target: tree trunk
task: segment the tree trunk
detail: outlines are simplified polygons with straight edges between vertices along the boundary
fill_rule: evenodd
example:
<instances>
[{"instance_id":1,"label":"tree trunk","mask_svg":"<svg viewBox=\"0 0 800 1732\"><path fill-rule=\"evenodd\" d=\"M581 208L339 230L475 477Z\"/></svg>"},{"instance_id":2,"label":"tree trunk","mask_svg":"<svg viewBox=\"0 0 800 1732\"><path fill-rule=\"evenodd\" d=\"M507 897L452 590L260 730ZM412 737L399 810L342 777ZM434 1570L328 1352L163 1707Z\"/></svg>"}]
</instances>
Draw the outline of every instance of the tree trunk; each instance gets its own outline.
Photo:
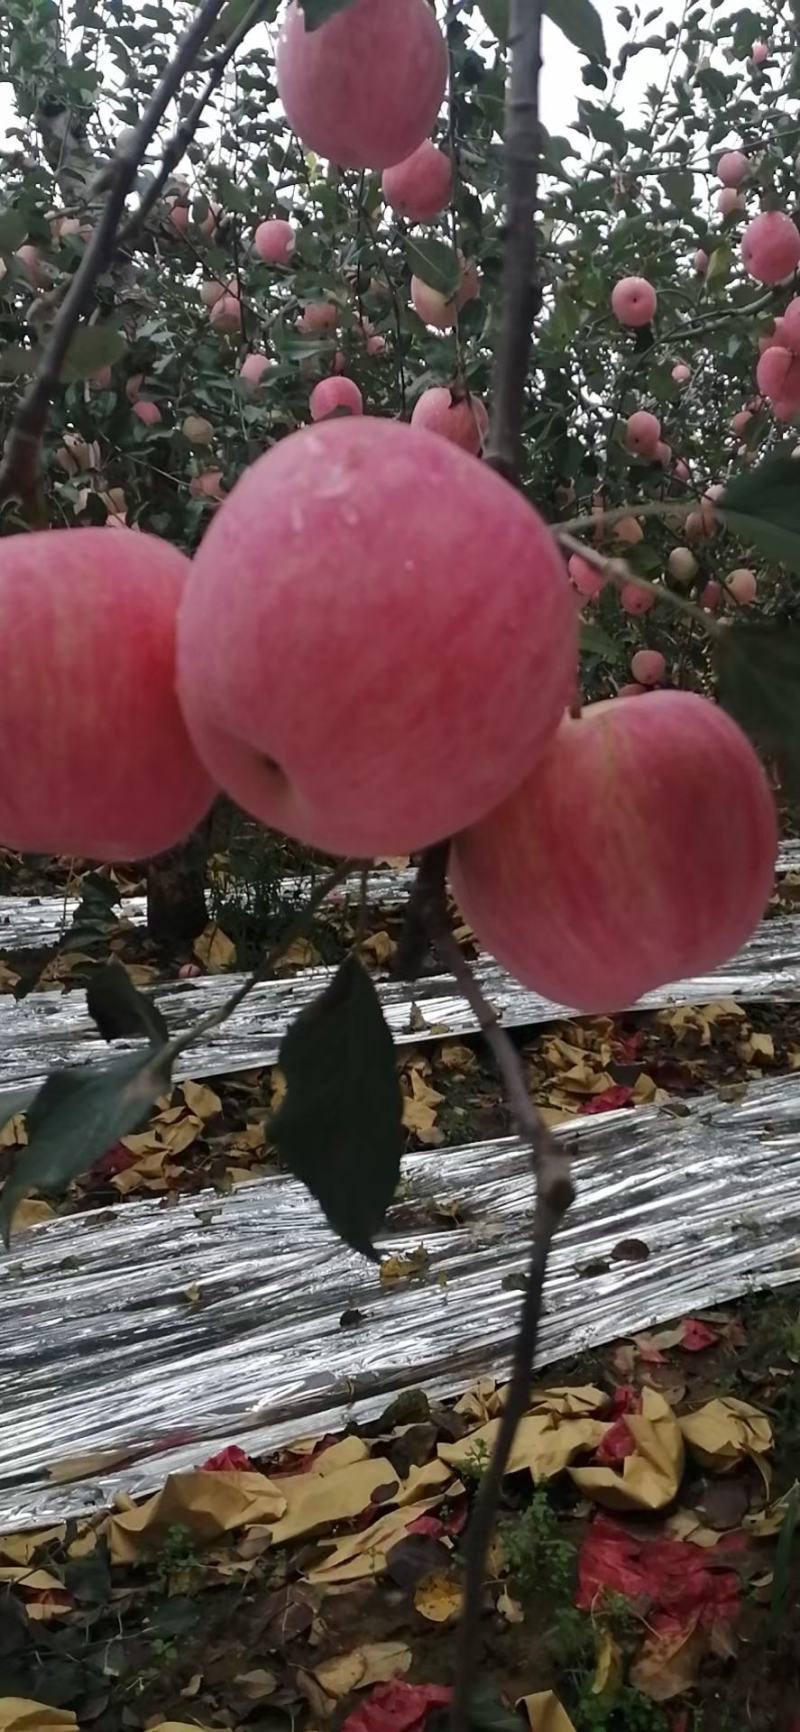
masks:
<instances>
[{"instance_id":1,"label":"tree trunk","mask_svg":"<svg viewBox=\"0 0 800 1732\"><path fill-rule=\"evenodd\" d=\"M207 861L210 837L210 815L198 827L186 841L149 862L147 870L147 935L158 945L174 948L191 943L209 922L205 894Z\"/></svg>"}]
</instances>

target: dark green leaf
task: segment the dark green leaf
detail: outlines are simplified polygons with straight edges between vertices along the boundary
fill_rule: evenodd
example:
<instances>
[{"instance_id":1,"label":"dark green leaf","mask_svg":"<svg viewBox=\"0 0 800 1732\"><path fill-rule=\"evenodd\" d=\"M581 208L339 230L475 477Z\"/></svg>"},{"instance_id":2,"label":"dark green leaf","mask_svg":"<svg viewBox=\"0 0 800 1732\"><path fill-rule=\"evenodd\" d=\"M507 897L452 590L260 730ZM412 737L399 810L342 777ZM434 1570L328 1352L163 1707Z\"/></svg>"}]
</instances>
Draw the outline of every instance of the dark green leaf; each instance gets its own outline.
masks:
<instances>
[{"instance_id":1,"label":"dark green leaf","mask_svg":"<svg viewBox=\"0 0 800 1732\"><path fill-rule=\"evenodd\" d=\"M720 702L762 749L785 759L794 780L800 756L800 627L766 622L742 621L727 628L719 634L715 651Z\"/></svg>"},{"instance_id":2,"label":"dark green leaf","mask_svg":"<svg viewBox=\"0 0 800 1732\"><path fill-rule=\"evenodd\" d=\"M610 662L618 662L623 659L625 652L623 647L619 644L600 626L594 622L583 621L580 627L580 653Z\"/></svg>"},{"instance_id":3,"label":"dark green leaf","mask_svg":"<svg viewBox=\"0 0 800 1732\"><path fill-rule=\"evenodd\" d=\"M751 543L768 558L786 565L792 570L800 573L800 466L793 458L776 456L755 469L742 472L727 484L719 509L727 526L743 539Z\"/></svg>"},{"instance_id":4,"label":"dark green leaf","mask_svg":"<svg viewBox=\"0 0 800 1732\"><path fill-rule=\"evenodd\" d=\"M580 118L587 127L592 137L599 142L609 145L619 155L623 155L627 146L627 136L619 115L609 106L602 107L579 100L578 107Z\"/></svg>"},{"instance_id":5,"label":"dark green leaf","mask_svg":"<svg viewBox=\"0 0 800 1732\"><path fill-rule=\"evenodd\" d=\"M434 239L419 240L408 238L405 243L406 255L410 271L428 285L448 297L457 290L460 278L460 265L454 250L442 242Z\"/></svg>"},{"instance_id":6,"label":"dark green leaf","mask_svg":"<svg viewBox=\"0 0 800 1732\"><path fill-rule=\"evenodd\" d=\"M30 376L35 372L39 357L39 351L35 349L26 349L19 345L5 345L0 352L0 377L9 378Z\"/></svg>"},{"instance_id":7,"label":"dark green leaf","mask_svg":"<svg viewBox=\"0 0 800 1732\"><path fill-rule=\"evenodd\" d=\"M491 33L503 48L508 43L509 18L509 0L479 0L479 9Z\"/></svg>"},{"instance_id":8,"label":"dark green leaf","mask_svg":"<svg viewBox=\"0 0 800 1732\"><path fill-rule=\"evenodd\" d=\"M116 958L93 974L87 989L87 1007L104 1040L129 1037L144 1036L156 1046L168 1040L169 1032L164 1018L153 1000L136 989L123 965Z\"/></svg>"},{"instance_id":9,"label":"dark green leaf","mask_svg":"<svg viewBox=\"0 0 800 1732\"><path fill-rule=\"evenodd\" d=\"M28 1109L28 1146L19 1157L0 1197L0 1230L7 1247L16 1207L32 1189L58 1193L80 1174L88 1170L120 1137L132 1133L144 1122L154 1101L170 1082L170 1065L150 1048L141 1053L129 1054L108 1067L66 1070L50 1075Z\"/></svg>"},{"instance_id":10,"label":"dark green leaf","mask_svg":"<svg viewBox=\"0 0 800 1732\"><path fill-rule=\"evenodd\" d=\"M61 371L61 379L68 381L84 379L105 365L112 365L127 352L127 344L123 335L115 326L108 324L88 325L76 330L70 342Z\"/></svg>"},{"instance_id":11,"label":"dark green leaf","mask_svg":"<svg viewBox=\"0 0 800 1732\"><path fill-rule=\"evenodd\" d=\"M590 0L545 0L544 12L563 33L571 43L586 55L596 60L607 61L607 54L601 17Z\"/></svg>"},{"instance_id":12,"label":"dark green leaf","mask_svg":"<svg viewBox=\"0 0 800 1732\"><path fill-rule=\"evenodd\" d=\"M28 230L27 220L21 212L13 209L0 212L0 253L7 254L16 250L25 240Z\"/></svg>"},{"instance_id":13,"label":"dark green leaf","mask_svg":"<svg viewBox=\"0 0 800 1732\"><path fill-rule=\"evenodd\" d=\"M329 18L352 4L352 0L303 0L303 13L306 31L309 33L315 30Z\"/></svg>"},{"instance_id":14,"label":"dark green leaf","mask_svg":"<svg viewBox=\"0 0 800 1732\"><path fill-rule=\"evenodd\" d=\"M296 1019L282 1041L278 1061L288 1084L285 1098L269 1129L283 1159L319 1202L333 1228L352 1247L375 1259L374 1239L397 1184L403 1144L402 1103L392 1042L373 983L357 957L349 956L327 987Z\"/></svg>"},{"instance_id":15,"label":"dark green leaf","mask_svg":"<svg viewBox=\"0 0 800 1732\"><path fill-rule=\"evenodd\" d=\"M468 1722L469 1732L520 1732L521 1721L519 1715L512 1709L504 1706L494 1688L490 1684L480 1683L471 1692L468 1708Z\"/></svg>"}]
</instances>

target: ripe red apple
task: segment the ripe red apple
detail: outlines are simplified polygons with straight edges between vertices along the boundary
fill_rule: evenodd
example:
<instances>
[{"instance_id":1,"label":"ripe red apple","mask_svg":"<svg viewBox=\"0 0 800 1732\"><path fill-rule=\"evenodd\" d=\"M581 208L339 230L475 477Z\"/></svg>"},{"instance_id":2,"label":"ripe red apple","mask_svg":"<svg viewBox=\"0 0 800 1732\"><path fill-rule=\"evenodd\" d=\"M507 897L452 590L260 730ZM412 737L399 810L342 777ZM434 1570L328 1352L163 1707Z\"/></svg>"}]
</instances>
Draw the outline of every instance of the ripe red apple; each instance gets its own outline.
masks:
<instances>
[{"instance_id":1,"label":"ripe red apple","mask_svg":"<svg viewBox=\"0 0 800 1732\"><path fill-rule=\"evenodd\" d=\"M634 680L639 684L646 687L656 686L662 683L666 674L666 663L663 654L657 651L642 649L635 653L631 661L631 673Z\"/></svg>"},{"instance_id":2,"label":"ripe red apple","mask_svg":"<svg viewBox=\"0 0 800 1732\"><path fill-rule=\"evenodd\" d=\"M764 64L770 52L768 43L762 41L758 41L753 44L751 53L751 57L755 66L759 67Z\"/></svg>"},{"instance_id":3,"label":"ripe red apple","mask_svg":"<svg viewBox=\"0 0 800 1732\"><path fill-rule=\"evenodd\" d=\"M240 376L253 391L257 390L270 366L270 361L264 353L252 352L244 357L239 370Z\"/></svg>"},{"instance_id":4,"label":"ripe red apple","mask_svg":"<svg viewBox=\"0 0 800 1732\"><path fill-rule=\"evenodd\" d=\"M535 770L491 813L455 840L450 875L459 904L481 942L525 984L554 1001L585 1011L612 1011L632 1004L645 992L666 982L709 971L733 956L755 928L772 890L778 831L773 801L757 755L735 723L716 704L688 692L652 692L648 704L605 702L586 707L579 719L565 718Z\"/></svg>"},{"instance_id":5,"label":"ripe red apple","mask_svg":"<svg viewBox=\"0 0 800 1732\"><path fill-rule=\"evenodd\" d=\"M432 131L444 95L447 73L447 52L444 38L427 0L355 0L311 32L306 29L302 8L293 0L286 11L276 53L278 94L290 126L308 148L344 168L383 170L408 158Z\"/></svg>"},{"instance_id":6,"label":"ripe red apple","mask_svg":"<svg viewBox=\"0 0 800 1732\"><path fill-rule=\"evenodd\" d=\"M674 382L680 385L688 383L691 378L691 369L685 362L679 361L673 366L671 376Z\"/></svg>"},{"instance_id":7,"label":"ripe red apple","mask_svg":"<svg viewBox=\"0 0 800 1732\"><path fill-rule=\"evenodd\" d=\"M327 335L335 329L338 318L338 310L335 303L327 301L316 301L308 304L297 322L297 330L303 334L316 336Z\"/></svg>"},{"instance_id":8,"label":"ripe red apple","mask_svg":"<svg viewBox=\"0 0 800 1732\"><path fill-rule=\"evenodd\" d=\"M607 575L602 568L595 566L578 554L571 556L568 562L568 570L571 581L578 594L588 599L595 599L601 592L607 581Z\"/></svg>"},{"instance_id":9,"label":"ripe red apple","mask_svg":"<svg viewBox=\"0 0 800 1732\"><path fill-rule=\"evenodd\" d=\"M625 436L627 448L632 454L644 457L654 457L661 437L661 424L656 416L645 410L638 410L629 416L626 423Z\"/></svg>"},{"instance_id":10,"label":"ripe red apple","mask_svg":"<svg viewBox=\"0 0 800 1732\"><path fill-rule=\"evenodd\" d=\"M766 284L774 284L791 275L800 261L800 233L791 217L778 209L763 212L751 221L744 233L741 244L742 259L746 270L755 279Z\"/></svg>"},{"instance_id":11,"label":"ripe red apple","mask_svg":"<svg viewBox=\"0 0 800 1732\"><path fill-rule=\"evenodd\" d=\"M626 277L617 282L611 296L612 311L620 324L636 328L651 324L657 309L657 297L656 292L648 280L640 277Z\"/></svg>"},{"instance_id":12,"label":"ripe red apple","mask_svg":"<svg viewBox=\"0 0 800 1732\"><path fill-rule=\"evenodd\" d=\"M451 198L453 179L452 159L427 138L407 159L385 170L382 177L382 188L384 199L397 214L412 222L429 221L447 207Z\"/></svg>"},{"instance_id":13,"label":"ripe red apple","mask_svg":"<svg viewBox=\"0 0 800 1732\"><path fill-rule=\"evenodd\" d=\"M709 257L707 252L703 249L699 249L695 252L693 262L696 273L703 276L707 273L709 262Z\"/></svg>"},{"instance_id":14,"label":"ripe red apple","mask_svg":"<svg viewBox=\"0 0 800 1732\"><path fill-rule=\"evenodd\" d=\"M723 153L717 164L717 176L724 187L733 188L738 188L748 172L749 165L748 158L740 151L735 150Z\"/></svg>"},{"instance_id":15,"label":"ripe red apple","mask_svg":"<svg viewBox=\"0 0 800 1732\"><path fill-rule=\"evenodd\" d=\"M132 403L132 412L142 423L149 426L160 424L162 420L161 411L157 404L151 400L138 398Z\"/></svg>"},{"instance_id":16,"label":"ripe red apple","mask_svg":"<svg viewBox=\"0 0 800 1732\"><path fill-rule=\"evenodd\" d=\"M562 559L547 527L522 496L491 470L441 438L390 419L334 418L283 438L245 472L213 521L195 557L179 628L179 691L190 733L204 761L234 798L267 824L330 852L368 856L408 852L458 830L502 798L533 765L570 699L576 678L576 612Z\"/></svg>"},{"instance_id":17,"label":"ripe red apple","mask_svg":"<svg viewBox=\"0 0 800 1732\"><path fill-rule=\"evenodd\" d=\"M746 208L746 201L743 195L731 186L724 186L717 195L717 207L721 215L726 218L735 214L743 212Z\"/></svg>"},{"instance_id":18,"label":"ripe red apple","mask_svg":"<svg viewBox=\"0 0 800 1732\"><path fill-rule=\"evenodd\" d=\"M480 292L480 286L477 268L474 261L467 261L459 251L458 256L461 269L458 288L452 296L447 296L416 276L412 276L410 288L412 304L420 319L426 324L438 329L448 329L455 326L458 313L469 300L477 298Z\"/></svg>"},{"instance_id":19,"label":"ripe red apple","mask_svg":"<svg viewBox=\"0 0 800 1732\"><path fill-rule=\"evenodd\" d=\"M339 375L322 379L312 390L309 401L309 407L312 420L317 422L343 410L352 415L364 415L362 395L356 383L347 376Z\"/></svg>"},{"instance_id":20,"label":"ripe red apple","mask_svg":"<svg viewBox=\"0 0 800 1732\"><path fill-rule=\"evenodd\" d=\"M737 568L730 572L725 580L725 587L728 593L741 605L750 605L755 601L757 593L757 581L755 573L748 568Z\"/></svg>"},{"instance_id":21,"label":"ripe red apple","mask_svg":"<svg viewBox=\"0 0 800 1732\"><path fill-rule=\"evenodd\" d=\"M656 598L652 590L648 588L641 583L634 580L622 586L620 593L620 603L623 611L631 615L639 615L647 613L655 603Z\"/></svg>"},{"instance_id":22,"label":"ripe red apple","mask_svg":"<svg viewBox=\"0 0 800 1732\"><path fill-rule=\"evenodd\" d=\"M259 257L267 263L284 266L289 265L296 247L296 235L294 227L290 222L280 219L268 219L260 224L256 229L254 237L254 247Z\"/></svg>"},{"instance_id":23,"label":"ripe red apple","mask_svg":"<svg viewBox=\"0 0 800 1732\"><path fill-rule=\"evenodd\" d=\"M474 395L457 397L449 387L431 386L420 394L414 407L411 418L411 425L439 434L476 456L481 450L489 427L489 418L483 402Z\"/></svg>"},{"instance_id":24,"label":"ripe red apple","mask_svg":"<svg viewBox=\"0 0 800 1732\"><path fill-rule=\"evenodd\" d=\"M0 541L0 631L17 645L0 687L0 746L4 766L0 789L0 839L5 846L29 852L127 861L154 855L178 843L199 821L212 802L214 788L190 745L175 695L175 615L189 568L189 559L162 540L118 526L112 539L101 527L13 534Z\"/></svg>"}]
</instances>

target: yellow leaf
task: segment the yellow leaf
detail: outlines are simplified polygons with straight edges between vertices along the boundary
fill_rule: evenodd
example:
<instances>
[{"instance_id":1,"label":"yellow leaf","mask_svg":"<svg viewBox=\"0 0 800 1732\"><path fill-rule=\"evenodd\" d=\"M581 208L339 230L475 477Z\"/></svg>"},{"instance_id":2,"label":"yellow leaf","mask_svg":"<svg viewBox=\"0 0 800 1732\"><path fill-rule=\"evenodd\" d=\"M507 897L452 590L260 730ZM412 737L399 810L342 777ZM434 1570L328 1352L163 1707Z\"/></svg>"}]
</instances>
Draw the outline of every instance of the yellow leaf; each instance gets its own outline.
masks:
<instances>
[{"instance_id":1,"label":"yellow leaf","mask_svg":"<svg viewBox=\"0 0 800 1732\"><path fill-rule=\"evenodd\" d=\"M528 1718L530 1732L576 1732L573 1723L553 1692L548 1690L525 1696L519 1699L516 1706L523 1708Z\"/></svg>"},{"instance_id":2,"label":"yellow leaf","mask_svg":"<svg viewBox=\"0 0 800 1732\"><path fill-rule=\"evenodd\" d=\"M439 1055L439 1062L447 1069L458 1071L467 1071L474 1068L476 1062L475 1055L471 1049L462 1043L451 1041L443 1043Z\"/></svg>"},{"instance_id":3,"label":"yellow leaf","mask_svg":"<svg viewBox=\"0 0 800 1732\"><path fill-rule=\"evenodd\" d=\"M385 966L394 958L397 947L396 943L386 931L382 930L369 936L363 943L361 947L363 952L369 956L377 966L381 967Z\"/></svg>"},{"instance_id":4,"label":"yellow leaf","mask_svg":"<svg viewBox=\"0 0 800 1732\"><path fill-rule=\"evenodd\" d=\"M7 1696L0 1698L0 1732L77 1732L78 1723L75 1714L67 1709L54 1708L28 1699Z\"/></svg>"},{"instance_id":5,"label":"yellow leaf","mask_svg":"<svg viewBox=\"0 0 800 1732\"><path fill-rule=\"evenodd\" d=\"M618 1692L623 1680L624 1664L622 1653L618 1644L607 1629L600 1629L596 1639L597 1643L595 1672L591 1687L592 1694L603 1697L607 1701L613 1698Z\"/></svg>"},{"instance_id":6,"label":"yellow leaf","mask_svg":"<svg viewBox=\"0 0 800 1732\"><path fill-rule=\"evenodd\" d=\"M382 1283L388 1283L417 1276L426 1271L429 1263L429 1254L424 1246L420 1246L407 1255L397 1255L386 1258L380 1264L379 1277Z\"/></svg>"},{"instance_id":7,"label":"yellow leaf","mask_svg":"<svg viewBox=\"0 0 800 1732\"><path fill-rule=\"evenodd\" d=\"M302 968L313 967L319 964L321 959L319 952L309 939L301 936L295 939L282 954L276 966L281 969L288 967Z\"/></svg>"},{"instance_id":8,"label":"yellow leaf","mask_svg":"<svg viewBox=\"0 0 800 1732\"><path fill-rule=\"evenodd\" d=\"M463 1589L459 1579L445 1571L434 1571L424 1576L418 1581L414 1595L414 1605L416 1612L432 1623L444 1623L459 1615L463 1601Z\"/></svg>"},{"instance_id":9,"label":"yellow leaf","mask_svg":"<svg viewBox=\"0 0 800 1732\"><path fill-rule=\"evenodd\" d=\"M29 1197L18 1204L14 1216L14 1226L15 1232L27 1227L37 1226L55 1217L55 1210L44 1201L36 1198Z\"/></svg>"},{"instance_id":10,"label":"yellow leaf","mask_svg":"<svg viewBox=\"0 0 800 1732\"><path fill-rule=\"evenodd\" d=\"M206 1084L187 1079L181 1084L181 1089L185 1102L191 1113L203 1122L217 1115L222 1108L221 1098Z\"/></svg>"},{"instance_id":11,"label":"yellow leaf","mask_svg":"<svg viewBox=\"0 0 800 1732\"><path fill-rule=\"evenodd\" d=\"M198 961L211 973L221 972L232 967L236 960L236 947L230 938L214 923L210 923L194 941L193 952Z\"/></svg>"},{"instance_id":12,"label":"yellow leaf","mask_svg":"<svg viewBox=\"0 0 800 1732\"><path fill-rule=\"evenodd\" d=\"M24 1114L18 1113L4 1124L0 1129L0 1148L6 1148L27 1145L28 1138ZM18 1219L21 1206L19 1204L15 1219Z\"/></svg>"},{"instance_id":13,"label":"yellow leaf","mask_svg":"<svg viewBox=\"0 0 800 1732\"><path fill-rule=\"evenodd\" d=\"M313 1675L320 1687L337 1701L356 1689L364 1689L380 1682L386 1682L407 1672L412 1664L412 1652L406 1644L398 1641L364 1643L350 1653L332 1657L313 1668Z\"/></svg>"}]
</instances>

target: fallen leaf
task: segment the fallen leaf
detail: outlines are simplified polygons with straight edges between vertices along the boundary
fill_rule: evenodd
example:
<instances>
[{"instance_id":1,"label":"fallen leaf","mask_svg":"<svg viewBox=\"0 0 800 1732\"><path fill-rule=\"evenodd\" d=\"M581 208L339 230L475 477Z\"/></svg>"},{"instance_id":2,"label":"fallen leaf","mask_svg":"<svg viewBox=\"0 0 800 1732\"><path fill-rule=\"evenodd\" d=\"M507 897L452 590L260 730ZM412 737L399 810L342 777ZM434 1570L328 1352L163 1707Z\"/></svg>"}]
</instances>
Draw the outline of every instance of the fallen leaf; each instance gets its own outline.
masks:
<instances>
[{"instance_id":1,"label":"fallen leaf","mask_svg":"<svg viewBox=\"0 0 800 1732\"><path fill-rule=\"evenodd\" d=\"M654 1701L667 1701L691 1688L695 1681L702 1661L708 1650L708 1639L706 1633L697 1627L689 1630L648 1637L640 1654L631 1666L629 1676L632 1686Z\"/></svg>"},{"instance_id":2,"label":"fallen leaf","mask_svg":"<svg viewBox=\"0 0 800 1732\"><path fill-rule=\"evenodd\" d=\"M211 973L221 972L232 967L236 960L236 946L216 923L209 923L194 941L193 952L197 960Z\"/></svg>"},{"instance_id":3,"label":"fallen leaf","mask_svg":"<svg viewBox=\"0 0 800 1732\"><path fill-rule=\"evenodd\" d=\"M411 1650L405 1643L397 1641L365 1643L349 1653L332 1657L313 1668L313 1676L325 1693L337 1701L352 1691L387 1682L409 1670L413 1659Z\"/></svg>"},{"instance_id":4,"label":"fallen leaf","mask_svg":"<svg viewBox=\"0 0 800 1732\"><path fill-rule=\"evenodd\" d=\"M273 1694L277 1686L277 1679L274 1673L264 1669L256 1669L237 1675L232 1682L237 1692L251 1702L257 1703L266 1699ZM180 1693L185 1696L185 1691Z\"/></svg>"},{"instance_id":5,"label":"fallen leaf","mask_svg":"<svg viewBox=\"0 0 800 1732\"><path fill-rule=\"evenodd\" d=\"M406 1255L395 1255L384 1258L380 1263L379 1276L382 1283L389 1283L418 1276L427 1271L430 1259L429 1254L425 1247L421 1245Z\"/></svg>"},{"instance_id":6,"label":"fallen leaf","mask_svg":"<svg viewBox=\"0 0 800 1732\"><path fill-rule=\"evenodd\" d=\"M382 930L371 935L363 941L361 946L362 952L368 956L376 966L383 967L393 960L397 949L396 943L386 931Z\"/></svg>"},{"instance_id":7,"label":"fallen leaf","mask_svg":"<svg viewBox=\"0 0 800 1732\"><path fill-rule=\"evenodd\" d=\"M181 1091L189 1111L202 1121L212 1118L222 1111L222 1105L220 1097L206 1084L187 1079L181 1085Z\"/></svg>"},{"instance_id":8,"label":"fallen leaf","mask_svg":"<svg viewBox=\"0 0 800 1732\"><path fill-rule=\"evenodd\" d=\"M530 1732L576 1732L573 1723L553 1692L548 1690L524 1696L518 1700L516 1706L523 1708L528 1718Z\"/></svg>"},{"instance_id":9,"label":"fallen leaf","mask_svg":"<svg viewBox=\"0 0 800 1732\"><path fill-rule=\"evenodd\" d=\"M618 1692L624 1678L624 1659L619 1645L608 1629L600 1627L596 1639L597 1643L595 1671L591 1686L591 1693L609 1702Z\"/></svg>"},{"instance_id":10,"label":"fallen leaf","mask_svg":"<svg viewBox=\"0 0 800 1732\"><path fill-rule=\"evenodd\" d=\"M77 1732L78 1723L75 1715L71 1710L52 1707L27 1699L8 1696L0 1698L0 1732Z\"/></svg>"},{"instance_id":11,"label":"fallen leaf","mask_svg":"<svg viewBox=\"0 0 800 1732\"><path fill-rule=\"evenodd\" d=\"M376 1685L371 1695L343 1721L341 1732L422 1732L428 1711L433 1708L446 1708L450 1703L452 1692L449 1687L431 1684L413 1685L401 1680Z\"/></svg>"},{"instance_id":12,"label":"fallen leaf","mask_svg":"<svg viewBox=\"0 0 800 1732\"><path fill-rule=\"evenodd\" d=\"M731 1397L711 1400L694 1413L682 1416L678 1422L687 1445L695 1457L704 1465L725 1472L747 1457L756 1460L771 1449L773 1440L772 1429L769 1419L757 1409L736 1398Z\"/></svg>"},{"instance_id":13,"label":"fallen leaf","mask_svg":"<svg viewBox=\"0 0 800 1732\"><path fill-rule=\"evenodd\" d=\"M459 1614L463 1603L463 1592L461 1582L456 1576L443 1572L435 1572L421 1578L417 1585L414 1596L414 1606L416 1611L427 1620L434 1623L444 1623Z\"/></svg>"},{"instance_id":14,"label":"fallen leaf","mask_svg":"<svg viewBox=\"0 0 800 1732\"><path fill-rule=\"evenodd\" d=\"M19 1203L15 1212L14 1221L15 1231L18 1232L23 1229L38 1226L55 1217L56 1211L42 1199L27 1197Z\"/></svg>"}]
</instances>

